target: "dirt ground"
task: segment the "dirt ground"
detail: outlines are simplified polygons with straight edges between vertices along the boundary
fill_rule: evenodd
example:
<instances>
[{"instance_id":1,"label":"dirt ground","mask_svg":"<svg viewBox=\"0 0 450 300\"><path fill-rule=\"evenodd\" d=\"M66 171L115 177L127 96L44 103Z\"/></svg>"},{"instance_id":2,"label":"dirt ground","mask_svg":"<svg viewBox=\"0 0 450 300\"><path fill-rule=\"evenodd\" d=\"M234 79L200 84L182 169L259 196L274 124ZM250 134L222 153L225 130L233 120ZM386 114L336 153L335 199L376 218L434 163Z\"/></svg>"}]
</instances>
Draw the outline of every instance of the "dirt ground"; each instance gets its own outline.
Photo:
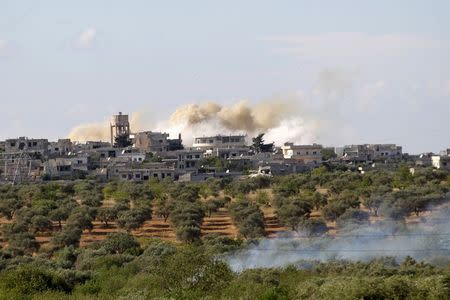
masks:
<instances>
[{"instance_id":1,"label":"dirt ground","mask_svg":"<svg viewBox=\"0 0 450 300\"><path fill-rule=\"evenodd\" d=\"M222 208L209 216L205 216L201 227L202 235L212 233L216 233L223 236L233 237L237 237L238 231L232 221L229 213L226 208ZM146 221L140 229L132 231L133 236L144 239L151 238L158 238L169 241L176 241L175 232L169 221L165 222L163 218L153 215L151 220ZM93 223L94 227L91 231L85 230L82 235L79 246L83 247L94 242L104 240L109 233L121 231L113 221L106 227L101 222L95 221ZM289 228L281 226L276 216L274 208L263 206L262 209L265 221L267 237L272 238L282 231L289 231ZM36 236L37 241L41 243L41 247L47 247L52 235L59 230L58 224L54 223L54 229L52 232L40 233ZM406 219L406 223L412 223L420 221L420 218L431 214L431 212L425 212L420 217L412 216ZM338 233L334 222L326 222L329 229L328 233L332 235ZM370 216L370 222L375 223L381 221L381 217ZM320 211L312 211L311 218L320 218ZM2 217L0 220L0 226L12 222ZM7 246L0 235L0 247ZM112 203L105 201L104 206L112 206ZM368 210L364 207L360 208L364 210ZM66 224L62 223L63 227Z\"/></svg>"}]
</instances>

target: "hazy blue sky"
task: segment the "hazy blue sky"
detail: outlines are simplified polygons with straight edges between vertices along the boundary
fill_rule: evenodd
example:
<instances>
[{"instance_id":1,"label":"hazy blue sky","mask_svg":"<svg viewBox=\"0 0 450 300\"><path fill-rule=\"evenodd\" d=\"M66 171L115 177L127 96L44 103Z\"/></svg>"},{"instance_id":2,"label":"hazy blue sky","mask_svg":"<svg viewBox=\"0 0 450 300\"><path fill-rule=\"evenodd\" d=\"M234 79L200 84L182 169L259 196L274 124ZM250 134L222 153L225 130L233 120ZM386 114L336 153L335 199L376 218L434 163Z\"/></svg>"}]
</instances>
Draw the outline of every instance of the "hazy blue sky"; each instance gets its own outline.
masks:
<instances>
[{"instance_id":1,"label":"hazy blue sky","mask_svg":"<svg viewBox=\"0 0 450 300\"><path fill-rule=\"evenodd\" d=\"M336 145L365 142L392 142L403 144L408 152L437 151L450 147L449 121L450 106L450 1L277 1L94 1L0 0L0 92L1 116L0 139L19 136L46 137L53 139L67 135L71 128L81 123L101 121L116 111L130 112L144 110L149 120L165 120L178 105L213 100L227 104L243 99L253 103L266 99L294 98L306 119L325 124L317 134L317 142Z\"/></svg>"}]
</instances>

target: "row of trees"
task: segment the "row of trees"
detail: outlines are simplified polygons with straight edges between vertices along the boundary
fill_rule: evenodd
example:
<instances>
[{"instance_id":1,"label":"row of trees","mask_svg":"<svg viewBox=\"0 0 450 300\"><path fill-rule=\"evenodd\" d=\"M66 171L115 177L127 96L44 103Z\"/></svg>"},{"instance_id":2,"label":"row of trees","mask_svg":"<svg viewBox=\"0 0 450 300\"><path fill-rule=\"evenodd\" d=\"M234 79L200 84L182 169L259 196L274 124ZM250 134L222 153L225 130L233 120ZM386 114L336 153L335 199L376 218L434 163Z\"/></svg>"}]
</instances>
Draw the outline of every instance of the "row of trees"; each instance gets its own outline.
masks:
<instances>
[{"instance_id":1,"label":"row of trees","mask_svg":"<svg viewBox=\"0 0 450 300\"><path fill-rule=\"evenodd\" d=\"M173 225L179 239L188 242L197 241L201 235L201 224L205 215L210 215L222 207L229 206L231 215L242 236L250 238L264 235L264 218L258 206L274 206L280 223L294 230L304 230L313 234L325 231L324 220L310 217L312 210L319 210L326 221L337 221L338 226L343 226L347 223L367 222L369 214L360 211L361 204L368 208L372 215L396 219L402 219L412 214L419 216L431 206L441 203L447 199L450 183L448 172L429 169L418 169L413 175L404 164L394 170L370 171L365 174L322 167L307 173L272 178L259 177L236 181L227 178L187 184L152 180L143 184L120 182L110 182L104 185L89 181L81 181L73 183L52 183L17 186L0 186L0 214L13 222L3 228L3 237L10 247L23 252L34 252L38 246L35 238L36 234L49 234L53 230L59 230L52 240L52 245L56 248L71 244L76 245L79 241L82 231L92 229L94 220L101 221L106 228L112 223L129 232L138 228L152 217L152 206L156 209L154 213ZM256 204L249 200L249 194L256 192ZM114 202L103 206L104 199ZM231 197L241 200L231 203ZM270 188L273 192L273 197L267 193Z\"/></svg>"}]
</instances>

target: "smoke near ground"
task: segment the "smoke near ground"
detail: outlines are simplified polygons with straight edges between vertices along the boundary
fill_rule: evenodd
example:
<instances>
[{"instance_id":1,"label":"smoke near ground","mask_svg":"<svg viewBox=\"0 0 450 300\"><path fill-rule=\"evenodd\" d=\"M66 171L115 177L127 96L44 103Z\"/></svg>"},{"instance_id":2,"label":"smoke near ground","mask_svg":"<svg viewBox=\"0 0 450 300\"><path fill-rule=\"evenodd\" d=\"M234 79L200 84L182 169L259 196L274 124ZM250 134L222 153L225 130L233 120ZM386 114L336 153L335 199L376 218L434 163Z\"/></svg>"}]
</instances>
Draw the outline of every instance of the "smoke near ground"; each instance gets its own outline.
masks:
<instances>
[{"instance_id":1,"label":"smoke near ground","mask_svg":"<svg viewBox=\"0 0 450 300\"><path fill-rule=\"evenodd\" d=\"M72 128L68 136L72 141L82 142L91 141L110 141L110 123L109 119L106 119L102 122L100 122L81 124L73 128ZM130 119L130 126L133 130L134 127L136 130L141 127L141 112L136 112L131 114Z\"/></svg>"},{"instance_id":2,"label":"smoke near ground","mask_svg":"<svg viewBox=\"0 0 450 300\"><path fill-rule=\"evenodd\" d=\"M326 261L339 259L357 261L367 261L382 257L394 257L399 261L408 256L420 260L433 262L442 259L450 262L450 206L441 207L431 216L422 218L419 223L409 224L392 221L386 221L375 224L363 226L349 226L334 237L326 236L308 238L304 233L293 234L271 239L264 239L249 248L235 253L225 258L233 270L240 271L251 268L268 267L281 267L294 264L303 265L308 261Z\"/></svg>"}]
</instances>

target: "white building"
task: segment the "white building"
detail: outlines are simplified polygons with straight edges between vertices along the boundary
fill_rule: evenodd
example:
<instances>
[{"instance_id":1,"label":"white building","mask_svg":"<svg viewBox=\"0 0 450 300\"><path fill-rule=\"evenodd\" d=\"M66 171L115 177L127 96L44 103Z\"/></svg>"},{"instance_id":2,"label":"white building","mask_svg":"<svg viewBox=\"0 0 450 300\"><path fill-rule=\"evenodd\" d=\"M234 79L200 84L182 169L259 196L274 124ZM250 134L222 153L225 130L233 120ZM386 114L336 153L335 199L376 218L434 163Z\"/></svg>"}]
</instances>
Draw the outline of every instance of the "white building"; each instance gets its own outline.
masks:
<instances>
[{"instance_id":1,"label":"white building","mask_svg":"<svg viewBox=\"0 0 450 300\"><path fill-rule=\"evenodd\" d=\"M284 159L293 159L301 161L306 164L311 163L318 164L322 162L322 149L323 149L322 145L317 144L309 145L295 145L292 143L285 143L281 148L283 155Z\"/></svg>"},{"instance_id":2,"label":"white building","mask_svg":"<svg viewBox=\"0 0 450 300\"><path fill-rule=\"evenodd\" d=\"M195 137L194 139L193 148L197 149L208 150L212 150L224 148L243 148L247 146L245 138L245 135L227 135L229 136L215 135L217 136L205 137Z\"/></svg>"}]
</instances>

